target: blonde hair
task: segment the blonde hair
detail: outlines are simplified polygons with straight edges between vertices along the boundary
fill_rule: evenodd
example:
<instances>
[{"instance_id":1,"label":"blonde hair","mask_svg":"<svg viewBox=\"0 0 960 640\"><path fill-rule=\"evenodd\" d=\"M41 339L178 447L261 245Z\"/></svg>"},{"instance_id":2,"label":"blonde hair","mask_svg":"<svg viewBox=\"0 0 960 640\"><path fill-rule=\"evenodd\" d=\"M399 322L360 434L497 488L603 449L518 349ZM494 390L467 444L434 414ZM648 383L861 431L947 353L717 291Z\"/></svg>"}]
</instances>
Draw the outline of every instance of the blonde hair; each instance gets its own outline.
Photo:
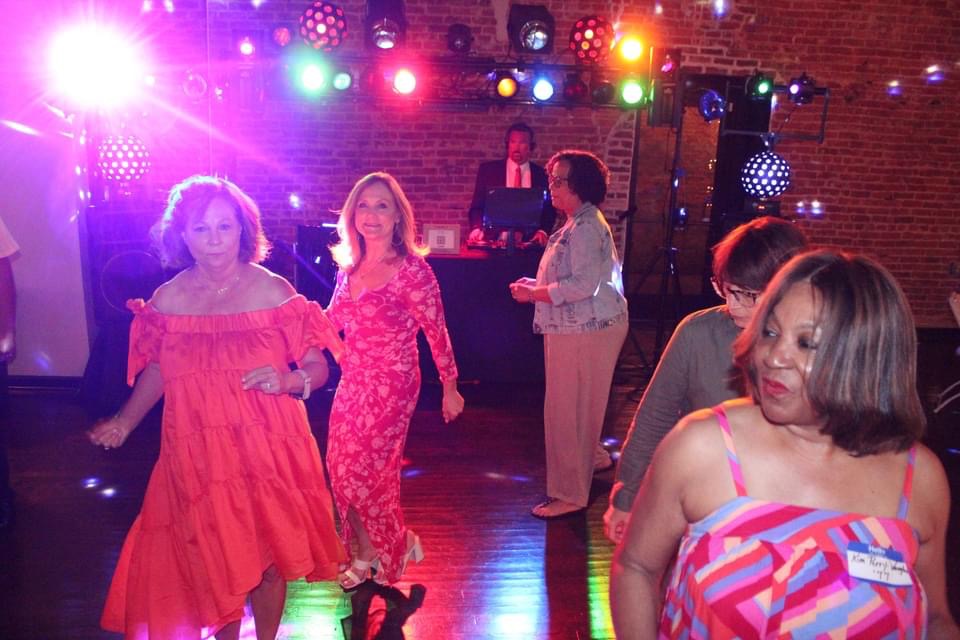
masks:
<instances>
[{"instance_id":1,"label":"blonde hair","mask_svg":"<svg viewBox=\"0 0 960 640\"><path fill-rule=\"evenodd\" d=\"M398 181L391 175L385 172L373 172L357 181L347 198L339 215L337 226L339 241L330 249L334 259L342 269L351 272L356 268L366 255L365 239L356 231L355 216L357 203L363 190L376 183L384 184L390 192L400 215L393 232L392 245L399 255L413 255L424 256L430 251L416 243L416 226L412 207Z\"/></svg>"}]
</instances>

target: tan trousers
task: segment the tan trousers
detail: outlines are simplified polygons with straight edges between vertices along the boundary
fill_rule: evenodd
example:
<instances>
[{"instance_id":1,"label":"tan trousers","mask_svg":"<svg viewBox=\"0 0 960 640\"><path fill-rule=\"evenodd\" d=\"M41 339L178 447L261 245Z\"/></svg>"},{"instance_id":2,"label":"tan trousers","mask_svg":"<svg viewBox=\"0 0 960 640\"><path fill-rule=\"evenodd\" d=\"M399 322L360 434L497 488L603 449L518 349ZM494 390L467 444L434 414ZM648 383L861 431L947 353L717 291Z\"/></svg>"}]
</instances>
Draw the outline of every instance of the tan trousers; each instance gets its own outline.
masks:
<instances>
[{"instance_id":1,"label":"tan trousers","mask_svg":"<svg viewBox=\"0 0 960 640\"><path fill-rule=\"evenodd\" d=\"M593 475L594 456L602 429L615 366L630 324L626 320L603 330L573 334L544 334L544 341L546 390L544 408L547 480L547 496L581 506L587 506Z\"/></svg>"}]
</instances>

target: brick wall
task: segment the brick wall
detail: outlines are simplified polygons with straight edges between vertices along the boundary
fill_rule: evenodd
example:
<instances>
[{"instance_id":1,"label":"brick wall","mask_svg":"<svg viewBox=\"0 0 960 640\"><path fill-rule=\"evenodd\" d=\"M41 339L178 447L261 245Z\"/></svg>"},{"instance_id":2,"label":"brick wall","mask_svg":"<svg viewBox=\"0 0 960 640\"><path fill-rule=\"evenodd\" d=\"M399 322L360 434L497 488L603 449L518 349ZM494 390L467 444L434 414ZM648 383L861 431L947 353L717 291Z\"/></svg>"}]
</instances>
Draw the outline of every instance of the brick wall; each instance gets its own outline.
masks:
<instances>
[{"instance_id":1,"label":"brick wall","mask_svg":"<svg viewBox=\"0 0 960 640\"><path fill-rule=\"evenodd\" d=\"M682 47L684 67L700 72L744 76L758 68L774 73L779 84L804 70L832 92L825 144L785 140L776 149L793 165L794 185L782 200L785 215L794 211L799 200L823 202L824 218L799 221L816 244L846 247L871 254L890 267L905 288L921 326L950 326L945 298L958 279L948 271L960 261L960 218L953 209L954 192L960 185L959 134L950 116L957 115L958 83L955 64L960 58L956 2L733 0L728 16L715 18L710 1L662 1L663 15L654 15L650 3L549 1L545 3L556 19L562 46L573 20L593 12L642 28L654 45ZM537 130L536 162L565 147L579 147L597 152L613 169L612 193L604 207L622 240L625 228L614 221L627 205L634 113L619 111L507 105L480 110L376 104L361 98L312 101L280 96L268 86L264 99L241 104L233 70L217 60L229 54L236 29L258 28L266 41L275 23L295 21L307 2L274 0L255 10L248 1L178 2L176 14L152 16L150 25L172 66L192 65L209 73L211 84L224 87L223 99L181 105L190 116L212 122L220 137L158 112L144 136L155 152L151 188L158 193L189 172L214 170L228 174L261 203L269 236L288 243L294 239L296 224L331 221L355 179L372 170L395 173L408 192L420 222L465 222L477 163L502 156L504 129L515 120L525 120ZM505 23L508 5L504 0L407 0L408 46L422 56L444 55L447 25L462 21L473 28L477 55L506 58ZM628 271L639 273L661 241L674 141L666 128L640 128L641 159L637 167L637 210ZM690 208L692 224L676 235L686 290L695 290L706 253L706 225L699 225L711 180L708 165L716 150L716 127L688 114L682 143L686 176L679 199ZM817 130L821 102L796 110L783 125L789 105L780 106L773 123L787 133ZM351 31L342 51L363 54L360 32L365 2L343 1ZM934 62L947 66L948 77L941 85L926 85L922 70ZM888 97L885 83L896 78L904 88L901 97ZM295 191L305 204L298 210L290 207L286 196ZM565 53L549 61L571 63Z\"/></svg>"}]
</instances>

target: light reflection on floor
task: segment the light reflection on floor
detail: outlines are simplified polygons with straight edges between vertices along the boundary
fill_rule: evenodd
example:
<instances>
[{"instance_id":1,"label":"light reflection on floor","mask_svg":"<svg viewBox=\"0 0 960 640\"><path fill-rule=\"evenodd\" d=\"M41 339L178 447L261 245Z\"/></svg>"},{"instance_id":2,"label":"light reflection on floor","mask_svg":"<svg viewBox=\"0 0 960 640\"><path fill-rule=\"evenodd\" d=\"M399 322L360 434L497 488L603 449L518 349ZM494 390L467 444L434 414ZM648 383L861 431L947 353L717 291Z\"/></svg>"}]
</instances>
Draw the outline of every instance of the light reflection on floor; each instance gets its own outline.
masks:
<instances>
[{"instance_id":1,"label":"light reflection on floor","mask_svg":"<svg viewBox=\"0 0 960 640\"><path fill-rule=\"evenodd\" d=\"M321 582L307 583L304 579L288 584L287 600L280 629L277 636L278 640L343 640L341 619L351 614L350 601L335 582ZM256 640L254 622L248 605L243 619L240 636L241 640Z\"/></svg>"}]
</instances>

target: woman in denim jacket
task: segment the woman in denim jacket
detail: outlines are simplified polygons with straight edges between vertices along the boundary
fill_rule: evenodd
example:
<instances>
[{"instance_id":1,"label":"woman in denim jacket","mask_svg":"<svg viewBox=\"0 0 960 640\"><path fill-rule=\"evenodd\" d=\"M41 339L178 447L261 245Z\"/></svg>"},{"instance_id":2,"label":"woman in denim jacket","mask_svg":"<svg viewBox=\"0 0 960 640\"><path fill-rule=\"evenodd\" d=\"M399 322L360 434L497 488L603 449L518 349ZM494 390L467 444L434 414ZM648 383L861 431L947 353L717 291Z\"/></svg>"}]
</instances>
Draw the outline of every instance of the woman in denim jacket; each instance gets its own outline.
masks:
<instances>
[{"instance_id":1,"label":"woman in denim jacket","mask_svg":"<svg viewBox=\"0 0 960 640\"><path fill-rule=\"evenodd\" d=\"M551 199L556 209L567 217L563 225L549 239L539 266L536 280L524 277L510 285L512 297L520 303L535 303L534 331L544 335L546 389L544 413L548 499L531 510L537 518L550 519L577 513L587 506L594 467L607 468L612 464L603 452L604 461L596 459L614 368L628 330L627 305L623 293L620 264L609 226L597 205L605 199L610 172L602 161L589 152L568 150L555 154L547 164Z\"/></svg>"}]
</instances>

